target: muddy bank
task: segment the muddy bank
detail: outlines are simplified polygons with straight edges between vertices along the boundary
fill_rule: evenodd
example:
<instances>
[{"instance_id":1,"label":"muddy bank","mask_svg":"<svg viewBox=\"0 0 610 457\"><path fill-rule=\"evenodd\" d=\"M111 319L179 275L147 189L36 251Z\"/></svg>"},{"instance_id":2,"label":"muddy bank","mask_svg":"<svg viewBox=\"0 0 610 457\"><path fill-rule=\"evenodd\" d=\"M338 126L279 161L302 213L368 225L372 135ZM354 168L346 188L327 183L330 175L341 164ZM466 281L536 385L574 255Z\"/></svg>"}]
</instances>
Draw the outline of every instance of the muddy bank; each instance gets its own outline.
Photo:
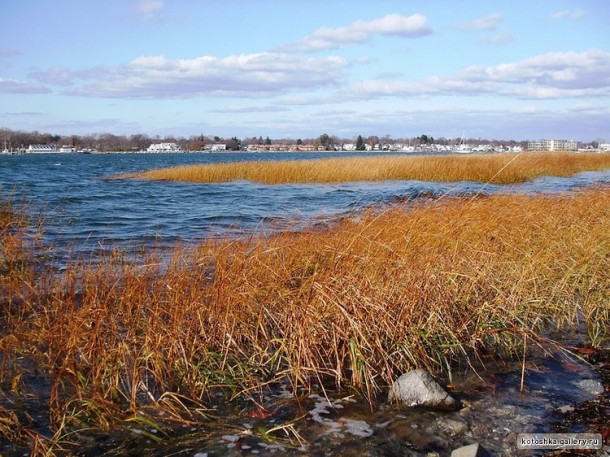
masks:
<instances>
[{"instance_id":1,"label":"muddy bank","mask_svg":"<svg viewBox=\"0 0 610 457\"><path fill-rule=\"evenodd\" d=\"M608 444L610 401L610 358L608 350L574 350L583 360L561 353L551 357L537 356L527 360L523 389L521 393L521 364L498 366L488 372L454 378L447 388L459 402L459 409L448 412L433 411L419 408L406 408L388 404L384 391L371 406L359 396L344 392L321 392L295 397L287 388L259 398L261 405L248 404L219 406L208 414L208 419L186 426L158 428L151 423L133 421L122 430L103 433L84 430L64 439L65 454L85 457L104 456L188 456L193 457L278 455L283 456L386 456L438 457L449 456L453 449L473 443L480 443L490 456L525 456L565 457L575 455L608 456L610 448ZM599 451L516 451L516 436L523 432L535 433L582 432L601 433L606 439L605 448ZM0 445L0 454L6 457L28 454L27 448L5 441ZM31 413L36 409L30 404L26 406ZM31 415L34 422L42 416Z\"/></svg>"}]
</instances>

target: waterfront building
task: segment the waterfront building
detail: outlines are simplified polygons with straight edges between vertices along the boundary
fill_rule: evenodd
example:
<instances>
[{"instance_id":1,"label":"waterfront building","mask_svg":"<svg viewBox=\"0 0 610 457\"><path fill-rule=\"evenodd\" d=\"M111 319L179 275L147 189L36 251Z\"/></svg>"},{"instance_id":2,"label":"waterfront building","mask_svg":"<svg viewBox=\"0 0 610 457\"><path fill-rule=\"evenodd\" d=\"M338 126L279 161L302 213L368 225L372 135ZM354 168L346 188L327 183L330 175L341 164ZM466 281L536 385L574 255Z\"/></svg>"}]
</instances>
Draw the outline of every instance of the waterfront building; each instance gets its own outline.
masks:
<instances>
[{"instance_id":1,"label":"waterfront building","mask_svg":"<svg viewBox=\"0 0 610 457\"><path fill-rule=\"evenodd\" d=\"M568 140L542 139L544 140L532 141L528 142L528 150L533 151L577 151L578 147L576 141Z\"/></svg>"},{"instance_id":2,"label":"waterfront building","mask_svg":"<svg viewBox=\"0 0 610 457\"><path fill-rule=\"evenodd\" d=\"M44 144L31 144L33 145L29 145L28 149L25 151L28 153L57 153L58 151L52 146Z\"/></svg>"},{"instance_id":3,"label":"waterfront building","mask_svg":"<svg viewBox=\"0 0 610 457\"><path fill-rule=\"evenodd\" d=\"M147 150L147 152L156 153L164 153L181 152L179 146L175 143L157 143L155 144L151 144Z\"/></svg>"},{"instance_id":4,"label":"waterfront building","mask_svg":"<svg viewBox=\"0 0 610 457\"><path fill-rule=\"evenodd\" d=\"M226 151L226 144L220 143L215 143L210 146L210 151L213 152Z\"/></svg>"}]
</instances>

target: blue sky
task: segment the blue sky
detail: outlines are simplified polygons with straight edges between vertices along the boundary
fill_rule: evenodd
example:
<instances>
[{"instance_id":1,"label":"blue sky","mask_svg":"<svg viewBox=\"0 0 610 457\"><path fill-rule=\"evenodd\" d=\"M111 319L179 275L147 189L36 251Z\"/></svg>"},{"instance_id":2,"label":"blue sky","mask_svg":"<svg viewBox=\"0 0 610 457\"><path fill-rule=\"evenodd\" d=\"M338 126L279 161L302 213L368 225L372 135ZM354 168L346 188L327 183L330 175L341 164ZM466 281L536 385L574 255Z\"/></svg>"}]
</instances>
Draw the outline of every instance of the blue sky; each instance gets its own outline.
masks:
<instances>
[{"instance_id":1,"label":"blue sky","mask_svg":"<svg viewBox=\"0 0 610 457\"><path fill-rule=\"evenodd\" d=\"M434 136L521 140L547 138L582 140L610 139L610 6L606 0L411 1L407 0L105 0L1 0L0 5L0 128L76 135L98 133L190 136L199 134L229 137L313 138L325 133L345 138L374 135L398 138L425 134Z\"/></svg>"}]
</instances>

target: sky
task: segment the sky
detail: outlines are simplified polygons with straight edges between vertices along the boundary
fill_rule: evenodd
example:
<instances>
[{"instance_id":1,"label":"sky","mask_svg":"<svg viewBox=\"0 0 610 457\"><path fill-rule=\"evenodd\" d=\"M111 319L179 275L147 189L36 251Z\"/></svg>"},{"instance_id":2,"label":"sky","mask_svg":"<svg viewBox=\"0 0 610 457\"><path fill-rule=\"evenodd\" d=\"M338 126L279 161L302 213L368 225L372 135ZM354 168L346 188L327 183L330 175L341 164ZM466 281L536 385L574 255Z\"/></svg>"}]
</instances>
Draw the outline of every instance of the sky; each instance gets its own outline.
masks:
<instances>
[{"instance_id":1,"label":"sky","mask_svg":"<svg viewBox=\"0 0 610 457\"><path fill-rule=\"evenodd\" d=\"M315 138L324 133L344 138L375 135L402 138L421 136L515 140L554 139L610 141L610 3L606 0L374 0L0 0L0 128L68 135L102 134L190 137L196 135L229 137Z\"/></svg>"}]
</instances>

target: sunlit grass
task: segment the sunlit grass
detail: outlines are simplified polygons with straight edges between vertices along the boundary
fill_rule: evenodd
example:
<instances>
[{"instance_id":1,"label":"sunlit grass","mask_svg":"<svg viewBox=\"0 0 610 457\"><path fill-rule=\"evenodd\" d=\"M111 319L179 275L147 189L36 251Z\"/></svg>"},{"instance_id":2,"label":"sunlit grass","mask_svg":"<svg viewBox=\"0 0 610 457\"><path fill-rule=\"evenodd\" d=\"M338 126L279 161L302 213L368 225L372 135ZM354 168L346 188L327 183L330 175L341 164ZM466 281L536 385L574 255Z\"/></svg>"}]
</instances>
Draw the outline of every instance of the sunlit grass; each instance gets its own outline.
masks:
<instances>
[{"instance_id":1,"label":"sunlit grass","mask_svg":"<svg viewBox=\"0 0 610 457\"><path fill-rule=\"evenodd\" d=\"M406 180L416 180L446 182L471 181L505 184L528 181L541 176L571 176L578 172L610 168L610 154L547 153L495 154L491 155L405 156L330 158L302 161L285 161L242 162L179 166L165 169L158 169L125 175L123 177L154 180L212 183L245 180L270 184L291 183L329 183L363 181Z\"/></svg>"},{"instance_id":2,"label":"sunlit grass","mask_svg":"<svg viewBox=\"0 0 610 457\"><path fill-rule=\"evenodd\" d=\"M75 261L54 281L27 277L2 300L0 344L4 355L0 383L23 395L34 395L22 381L24 359L51 383L48 406L57 442L70 426L107 429L136 420L157 425L157 420L192 423L208 420L219 391L229 399L261 399L261 393L279 383L297 388L312 389L332 385L352 388L370 399L410 367L424 367L434 373L446 375L455 369L477 367L479 360L521 356L525 337L531 347L556 331L583 328L594 345L600 346L609 340L610 252L610 188L606 187L557 196L504 195L403 203L382 211L373 209L326 229L238 239L209 240L194 248L177 248L166 266L153 253L139 264L126 263L118 256L94 263ZM19 429L15 412L6 409L0 431L7 436Z\"/></svg>"}]
</instances>

